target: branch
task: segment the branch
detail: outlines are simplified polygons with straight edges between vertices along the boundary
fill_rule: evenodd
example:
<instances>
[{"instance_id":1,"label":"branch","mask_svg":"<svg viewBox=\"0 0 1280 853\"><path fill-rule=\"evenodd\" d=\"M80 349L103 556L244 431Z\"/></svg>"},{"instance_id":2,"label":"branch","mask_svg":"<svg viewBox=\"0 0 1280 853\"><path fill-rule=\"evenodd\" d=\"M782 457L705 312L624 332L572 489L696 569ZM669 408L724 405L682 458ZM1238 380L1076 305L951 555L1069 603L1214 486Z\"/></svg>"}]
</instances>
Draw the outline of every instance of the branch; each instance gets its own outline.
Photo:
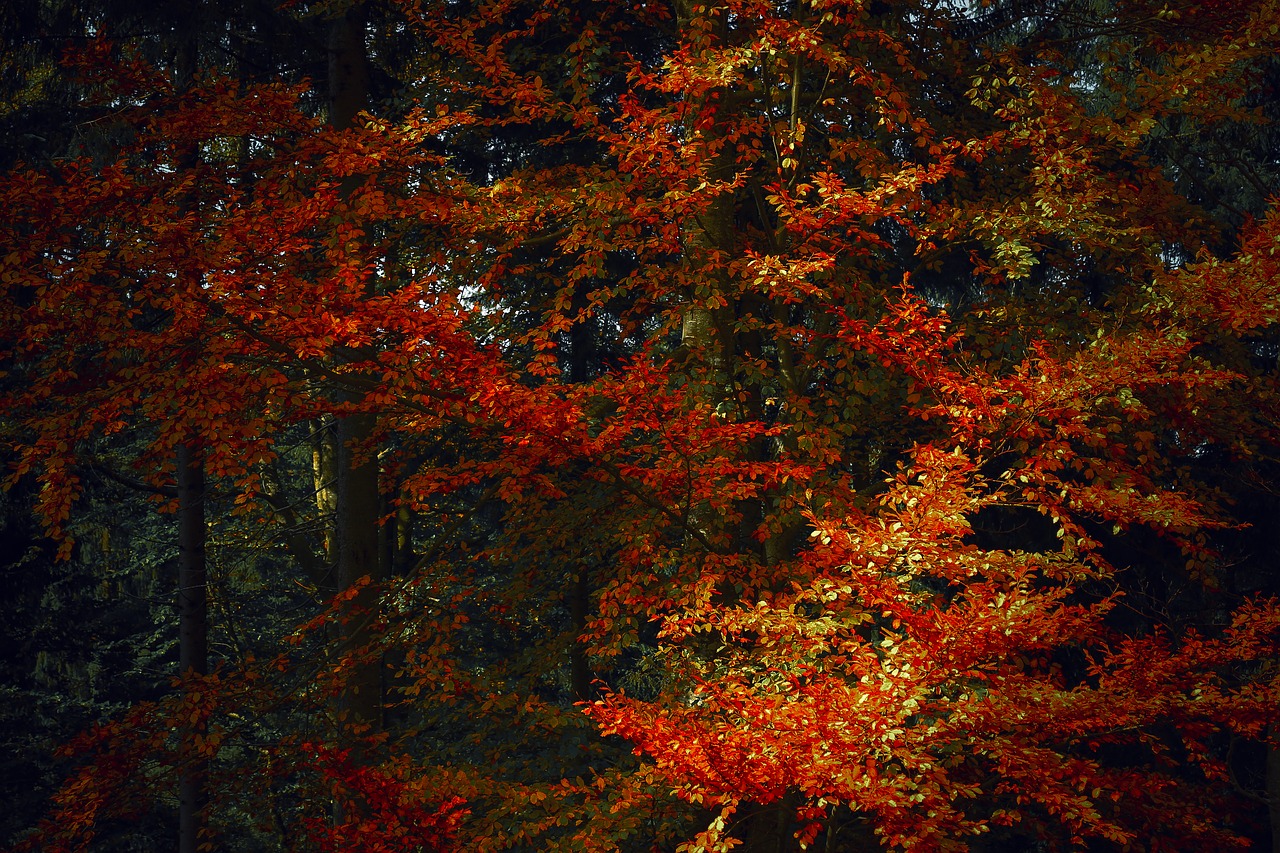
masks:
<instances>
[{"instance_id":1,"label":"branch","mask_svg":"<svg viewBox=\"0 0 1280 853\"><path fill-rule=\"evenodd\" d=\"M157 485L123 474L108 466L96 459L91 459L86 462L86 468L116 483L139 492L158 495L170 498L178 498L178 492L176 485Z\"/></svg>"}]
</instances>

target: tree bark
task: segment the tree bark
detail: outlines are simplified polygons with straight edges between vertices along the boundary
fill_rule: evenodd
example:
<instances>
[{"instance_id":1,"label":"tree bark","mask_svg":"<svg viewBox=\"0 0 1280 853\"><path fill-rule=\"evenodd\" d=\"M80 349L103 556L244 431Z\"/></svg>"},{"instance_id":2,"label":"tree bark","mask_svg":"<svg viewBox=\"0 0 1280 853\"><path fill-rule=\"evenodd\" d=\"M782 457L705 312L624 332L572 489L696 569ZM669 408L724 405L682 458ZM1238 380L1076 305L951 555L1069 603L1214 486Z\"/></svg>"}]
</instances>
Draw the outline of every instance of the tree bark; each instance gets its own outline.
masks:
<instances>
[{"instance_id":1,"label":"tree bark","mask_svg":"<svg viewBox=\"0 0 1280 853\"><path fill-rule=\"evenodd\" d=\"M1280 853L1280 746L1276 745L1280 737L1280 724L1273 724L1270 728L1271 743L1267 743L1265 788L1268 804L1271 835L1271 848L1274 853Z\"/></svg>"},{"instance_id":2,"label":"tree bark","mask_svg":"<svg viewBox=\"0 0 1280 853\"><path fill-rule=\"evenodd\" d=\"M179 522L178 549L179 671L183 678L193 680L208 673L208 601L206 556L205 461L201 436L190 430L178 450L176 465ZM179 853L197 853L204 830L207 801L208 766L198 747L207 732L202 716L187 726L182 734L182 762L179 780ZM199 19L201 15L201 0L190 0L184 5L186 34L179 42L174 65L175 84L182 90L194 82L199 59ZM194 173L200 162L200 151L194 141L183 154L178 168ZM182 206L199 214L199 197L192 193L182 199ZM203 270L190 270L191 285L198 288L203 278Z\"/></svg>"},{"instance_id":3,"label":"tree bark","mask_svg":"<svg viewBox=\"0 0 1280 853\"><path fill-rule=\"evenodd\" d=\"M719 258L740 257L742 239L736 226L740 217L739 200L732 191L720 191L683 230L684 249L695 266L703 271L696 280L721 296L719 308L699 303L698 294L692 291L682 319L681 343L695 369L702 368L709 403L717 412L750 421L764 420L765 394L759 382L742 376L740 365L767 352L761 332L736 331L738 318L749 312L763 316L770 310L764 298L738 294ZM736 525L731 528L705 501L688 507L689 524L711 539L718 533L728 539L730 548L770 566L785 560L791 543L792 534L774 535L759 543L756 537L776 496L764 494L735 502ZM739 813L741 820L732 832L748 853L782 853L795 847L793 823L798 799L793 791L779 801L767 804L744 802ZM711 50L729 45L732 35L727 11L688 0L676 0L679 32L701 50L703 40ZM738 167L733 145L717 144L706 177L709 182L730 182ZM743 448L744 460L765 462L770 456L768 439L759 439ZM801 73L798 59L791 66L792 126L794 130ZM725 87L715 102L729 114L741 94ZM705 122L701 103L691 104L687 113ZM718 125L701 125L696 134L719 135ZM688 131L690 138L696 136L692 124Z\"/></svg>"},{"instance_id":4,"label":"tree bark","mask_svg":"<svg viewBox=\"0 0 1280 853\"><path fill-rule=\"evenodd\" d=\"M594 677L586 647L581 638L586 629L586 625L590 610L591 584L588 567L585 562L581 560L578 573L574 578L569 591L571 622L571 628L574 634L570 651L570 672L571 688L574 698L579 701L589 701L595 698Z\"/></svg>"},{"instance_id":5,"label":"tree bark","mask_svg":"<svg viewBox=\"0 0 1280 853\"><path fill-rule=\"evenodd\" d=\"M179 505L179 546L178 589L180 674L187 678L208 673L206 530L204 501L205 479L203 452L195 440L180 445L177 463L177 486ZM207 800L207 768L204 760L197 757L194 742L206 733L203 721L188 727L183 733L184 757L179 783L179 853L196 853L204 824L204 811Z\"/></svg>"},{"instance_id":6,"label":"tree bark","mask_svg":"<svg viewBox=\"0 0 1280 853\"><path fill-rule=\"evenodd\" d=\"M334 526L337 508L336 489L336 429L330 418L317 419L311 438L312 466L315 501L321 524L322 549L327 565L328 582L323 589L330 594L336 591L333 576L336 559L336 551Z\"/></svg>"},{"instance_id":7,"label":"tree bark","mask_svg":"<svg viewBox=\"0 0 1280 853\"><path fill-rule=\"evenodd\" d=\"M412 546L412 535L414 519L414 512L410 507L402 503L396 508L394 520L394 531L391 538L393 542L390 569L391 576L404 577L408 575L414 563L414 554Z\"/></svg>"},{"instance_id":8,"label":"tree bark","mask_svg":"<svg viewBox=\"0 0 1280 853\"><path fill-rule=\"evenodd\" d=\"M339 717L350 732L359 735L382 727L382 673L380 660L368 660L363 653L372 637L370 629L377 605L377 582L385 578L386 566L379 549L379 465L369 444L376 427L376 417L362 412L337 416L334 452L335 504L334 518L335 582L340 593L362 584L356 595L347 601L340 616L339 655L352 657L352 665L338 702ZM370 79L366 55L363 10L356 4L334 20L329 33L329 116L331 126L339 131L353 126L357 114L368 106ZM362 178L354 175L343 188L344 195L351 192ZM339 397L345 402L356 402L356 394L343 391ZM346 357L356 359L363 353L343 353Z\"/></svg>"},{"instance_id":9,"label":"tree bark","mask_svg":"<svg viewBox=\"0 0 1280 853\"><path fill-rule=\"evenodd\" d=\"M566 592L572 635L570 647L570 686L574 698L579 701L589 701L595 698L594 677L586 645L581 638L585 632L590 612L590 600L592 593L592 562L587 552L577 560L577 570ZM569 334L570 360L569 381L573 384L586 383L590 377L590 360L593 350L593 322L584 316L571 327ZM573 300L574 313L580 316L588 304L586 285L579 284Z\"/></svg>"},{"instance_id":10,"label":"tree bark","mask_svg":"<svg viewBox=\"0 0 1280 853\"><path fill-rule=\"evenodd\" d=\"M372 415L356 414L338 418L338 431L336 501L336 584L343 592L360 585L358 593L347 602L340 616L339 655L354 655L353 666L345 681L339 704L340 717L357 735L382 726L382 685L380 660L366 660L363 651L372 638L371 626L378 604L378 581L384 580L384 563L379 552L379 511L378 464L366 445L376 423Z\"/></svg>"},{"instance_id":11,"label":"tree bark","mask_svg":"<svg viewBox=\"0 0 1280 853\"><path fill-rule=\"evenodd\" d=\"M329 124L339 130L350 128L359 112L368 108L370 81L364 30L364 11L360 3L355 3L332 22L329 33L328 80Z\"/></svg>"}]
</instances>

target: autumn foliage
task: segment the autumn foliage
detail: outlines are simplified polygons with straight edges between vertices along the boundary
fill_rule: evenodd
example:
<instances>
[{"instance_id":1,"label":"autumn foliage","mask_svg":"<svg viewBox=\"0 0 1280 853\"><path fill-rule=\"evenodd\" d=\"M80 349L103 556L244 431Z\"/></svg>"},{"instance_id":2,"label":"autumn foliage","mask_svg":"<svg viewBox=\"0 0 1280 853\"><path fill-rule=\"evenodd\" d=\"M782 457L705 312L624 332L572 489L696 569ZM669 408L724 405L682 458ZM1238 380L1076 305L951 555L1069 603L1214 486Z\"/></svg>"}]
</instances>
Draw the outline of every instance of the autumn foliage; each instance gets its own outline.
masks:
<instances>
[{"instance_id":1,"label":"autumn foliage","mask_svg":"<svg viewBox=\"0 0 1280 853\"><path fill-rule=\"evenodd\" d=\"M352 417L370 425L351 455L378 464L381 530L413 518L397 569L343 590L297 573L321 604L281 621L271 656L225 660L216 675L83 735L74 773L37 840L83 850L99 824L140 812L193 760L211 767L210 841L235 830L216 815L270 801L261 830L293 850L862 849L1219 849L1267 837L1239 796L1232 744L1272 749L1280 690L1280 609L1275 584L1237 581L1231 562L1255 497L1274 489L1280 217L1268 210L1229 224L1178 186L1159 154L1167 134L1271 127L1259 99L1280 43L1275 2L1116 4L1107 25L1064 17L1065 33L1018 36L1003 5L836 2L494 2L379 5L419 51L402 73L412 96L337 130L317 115L306 84L234 79L212 68L184 88L109 40L70 58L66 73L92 73L119 139L110 153L12 169L0 186L4 429L18 456L9 478L38 477L43 522L59 538L102 448L127 438L132 472L166 498L178 447L197 436L231 510L209 527L250 525L298 560L277 484L299 432ZM373 668L384 684L378 721L345 711L352 678Z\"/></svg>"}]
</instances>

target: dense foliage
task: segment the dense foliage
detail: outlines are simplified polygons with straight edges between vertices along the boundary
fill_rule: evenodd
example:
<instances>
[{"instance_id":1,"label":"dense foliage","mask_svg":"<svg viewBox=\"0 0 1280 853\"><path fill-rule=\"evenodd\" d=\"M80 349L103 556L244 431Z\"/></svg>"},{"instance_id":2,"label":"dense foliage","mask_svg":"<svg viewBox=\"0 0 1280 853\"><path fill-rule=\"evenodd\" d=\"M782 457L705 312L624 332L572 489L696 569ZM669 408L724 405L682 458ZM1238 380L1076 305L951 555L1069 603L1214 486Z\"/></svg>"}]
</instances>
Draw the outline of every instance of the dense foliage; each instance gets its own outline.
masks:
<instances>
[{"instance_id":1,"label":"dense foliage","mask_svg":"<svg viewBox=\"0 0 1280 853\"><path fill-rule=\"evenodd\" d=\"M248 850L1199 850L1280 843L1280 604L1275 573L1280 283L1276 99L1280 9L1273 0L1010 3L522 0L205 4L190 0L154 29L110 4L51 3L14 20L45 38L4 67L3 136L15 150L0 187L0 401L11 492L3 509L15 593L2 607L28 630L5 669L8 694L45 701L38 724L2 717L7 742L24 750L65 737L57 763L31 756L23 773L60 779L43 814L27 798L13 841L29 849L244 849ZM68 696L81 657L119 672L111 692ZM95 598L117 629L52 636Z\"/></svg>"}]
</instances>

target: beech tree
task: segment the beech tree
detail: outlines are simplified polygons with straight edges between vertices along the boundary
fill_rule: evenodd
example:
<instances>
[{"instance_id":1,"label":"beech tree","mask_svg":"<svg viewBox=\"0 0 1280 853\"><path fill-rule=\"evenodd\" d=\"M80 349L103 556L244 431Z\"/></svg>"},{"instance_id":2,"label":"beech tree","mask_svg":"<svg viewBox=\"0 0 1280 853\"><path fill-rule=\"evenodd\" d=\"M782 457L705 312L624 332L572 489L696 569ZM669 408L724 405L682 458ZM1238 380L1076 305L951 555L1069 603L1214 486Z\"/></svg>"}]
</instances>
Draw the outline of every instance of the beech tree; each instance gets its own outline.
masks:
<instances>
[{"instance_id":1,"label":"beech tree","mask_svg":"<svg viewBox=\"0 0 1280 853\"><path fill-rule=\"evenodd\" d=\"M1249 517L1238 505L1274 486L1280 219L1269 210L1276 3L1061 4L1045 15L1014 4L520 2L304 7L333 18L329 115L317 114L307 87L205 74L181 92L126 49L100 40L75 63L112 82L125 138L115 159L14 168L4 182L3 332L14 480L39 478L41 517L55 537L73 512L82 458L99 435L140 433L151 442L143 462L164 473L194 430L210 481L306 568L273 481L287 436L305 424L335 422L332 599L306 618L278 618L286 650L267 662L244 656L77 739L82 762L31 843L83 848L105 820L138 813L172 776L207 766L213 842L219 808L268 801L260 832L284 849L1026 849L1198 849L1266 842L1266 816L1242 794L1240 750L1274 750L1280 608L1274 586L1231 565ZM369 98L368 43L389 33L409 44L396 104ZM1245 140L1233 167L1256 183L1242 210L1220 193L1222 171L1178 157L1228 137ZM177 747L167 733L183 725L200 738Z\"/></svg>"}]
</instances>

